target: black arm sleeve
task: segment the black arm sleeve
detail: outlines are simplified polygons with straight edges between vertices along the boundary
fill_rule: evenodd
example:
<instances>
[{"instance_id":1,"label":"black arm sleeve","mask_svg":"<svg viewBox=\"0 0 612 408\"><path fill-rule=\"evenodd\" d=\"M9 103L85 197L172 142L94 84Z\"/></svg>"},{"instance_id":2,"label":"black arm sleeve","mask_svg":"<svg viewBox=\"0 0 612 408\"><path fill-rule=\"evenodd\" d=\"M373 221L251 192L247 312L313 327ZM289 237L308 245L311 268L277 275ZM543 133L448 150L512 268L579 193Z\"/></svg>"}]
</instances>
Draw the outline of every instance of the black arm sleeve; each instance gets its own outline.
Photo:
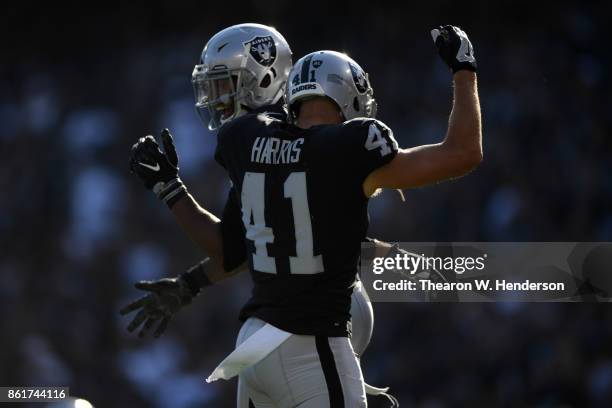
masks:
<instances>
[{"instance_id":1,"label":"black arm sleeve","mask_svg":"<svg viewBox=\"0 0 612 408\"><path fill-rule=\"evenodd\" d=\"M230 272L239 266L247 260L247 253L245 239L246 232L242 220L241 208L238 194L233 186L230 190L222 215L221 222L221 229L223 245L223 264L225 272Z\"/></svg>"}]
</instances>

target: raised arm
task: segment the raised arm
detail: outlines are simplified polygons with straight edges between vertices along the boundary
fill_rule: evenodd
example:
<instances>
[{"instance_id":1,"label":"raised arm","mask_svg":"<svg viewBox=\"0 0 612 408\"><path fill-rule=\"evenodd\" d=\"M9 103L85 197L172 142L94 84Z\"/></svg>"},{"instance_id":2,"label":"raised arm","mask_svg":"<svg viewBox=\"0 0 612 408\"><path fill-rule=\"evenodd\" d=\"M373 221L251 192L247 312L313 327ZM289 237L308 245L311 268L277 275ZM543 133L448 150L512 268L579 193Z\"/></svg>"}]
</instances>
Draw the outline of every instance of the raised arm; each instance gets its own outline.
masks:
<instances>
[{"instance_id":1,"label":"raised arm","mask_svg":"<svg viewBox=\"0 0 612 408\"><path fill-rule=\"evenodd\" d=\"M163 131L162 138L164 153L152 137L143 138L133 147L131 165L132 169L142 180L147 188L153 189L159 197L169 206L177 220L194 241L210 254L215 253L212 259L206 258L178 276L150 281L140 281L135 284L136 288L148 293L127 305L120 311L123 315L138 311L128 326L130 332L140 328L138 337L143 337L155 324L154 336L158 337L162 335L173 316L192 301L204 288L247 270L245 236L244 227L242 223L240 204L233 187L230 191L223 212L223 223L213 214L202 208L188 193L178 177L178 161L169 132Z\"/></svg>"},{"instance_id":2,"label":"raised arm","mask_svg":"<svg viewBox=\"0 0 612 408\"><path fill-rule=\"evenodd\" d=\"M199 205L192 195L188 193L172 206L171 210L175 219L183 231L190 237L193 242L201 248L213 259L222 263L223 259L223 247L221 233L220 219L210 212Z\"/></svg>"},{"instance_id":3,"label":"raised arm","mask_svg":"<svg viewBox=\"0 0 612 408\"><path fill-rule=\"evenodd\" d=\"M379 188L407 188L423 186L462 176L476 167L482 161L482 140L480 106L478 95L476 73L476 63L473 53L472 46L464 32L455 27L447 26L431 31L441 56L453 71L453 85L454 89L453 102L446 138L440 143L400 150L392 161L372 172L363 183L364 194L369 197Z\"/></svg>"},{"instance_id":4,"label":"raised arm","mask_svg":"<svg viewBox=\"0 0 612 408\"><path fill-rule=\"evenodd\" d=\"M167 129L163 129L161 136L164 151L161 150L156 140L151 136L142 137L132 148L130 163L130 168L143 182L146 188L151 190L163 201L168 205L178 223L188 236L214 260L218 262L223 262L223 246L219 218L199 205L195 199L188 192L178 175L178 158L172 137Z\"/></svg>"}]
</instances>

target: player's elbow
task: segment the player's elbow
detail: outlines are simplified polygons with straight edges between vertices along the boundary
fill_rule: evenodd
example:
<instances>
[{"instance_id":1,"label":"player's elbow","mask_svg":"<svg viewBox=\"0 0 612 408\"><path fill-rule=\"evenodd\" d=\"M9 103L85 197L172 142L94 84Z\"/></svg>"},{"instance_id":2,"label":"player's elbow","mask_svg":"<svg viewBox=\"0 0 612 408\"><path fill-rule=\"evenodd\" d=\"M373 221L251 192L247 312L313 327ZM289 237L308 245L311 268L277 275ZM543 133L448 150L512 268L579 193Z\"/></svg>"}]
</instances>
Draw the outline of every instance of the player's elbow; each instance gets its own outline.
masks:
<instances>
[{"instance_id":1,"label":"player's elbow","mask_svg":"<svg viewBox=\"0 0 612 408\"><path fill-rule=\"evenodd\" d=\"M480 126L470 127L459 129L451 128L443 144L450 157L456 164L457 169L462 175L475 169L483 161L482 137Z\"/></svg>"},{"instance_id":2,"label":"player's elbow","mask_svg":"<svg viewBox=\"0 0 612 408\"><path fill-rule=\"evenodd\" d=\"M465 175L477 168L483 159L483 155L482 148L478 147L479 148L462 149L453 155L452 178L460 177Z\"/></svg>"},{"instance_id":3,"label":"player's elbow","mask_svg":"<svg viewBox=\"0 0 612 408\"><path fill-rule=\"evenodd\" d=\"M473 170L480 165L480 164L483 160L483 151L481 146L479 146L475 148L466 153L466 158L467 166L469 167L470 171Z\"/></svg>"},{"instance_id":4,"label":"player's elbow","mask_svg":"<svg viewBox=\"0 0 612 408\"><path fill-rule=\"evenodd\" d=\"M483 157L482 152L482 148L478 148L476 149L471 149L464 153L463 163L462 163L464 171L462 175L470 172L480 165L482 161Z\"/></svg>"}]
</instances>

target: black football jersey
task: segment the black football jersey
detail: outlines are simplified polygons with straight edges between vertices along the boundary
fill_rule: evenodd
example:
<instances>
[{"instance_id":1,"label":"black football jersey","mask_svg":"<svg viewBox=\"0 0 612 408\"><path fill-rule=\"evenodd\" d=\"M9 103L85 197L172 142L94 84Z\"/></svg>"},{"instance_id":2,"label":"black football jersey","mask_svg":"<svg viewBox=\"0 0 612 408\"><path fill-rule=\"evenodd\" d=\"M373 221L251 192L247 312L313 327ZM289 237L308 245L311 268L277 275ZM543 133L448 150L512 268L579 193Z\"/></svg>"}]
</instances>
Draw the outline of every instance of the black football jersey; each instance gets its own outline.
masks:
<instances>
[{"instance_id":1,"label":"black football jersey","mask_svg":"<svg viewBox=\"0 0 612 408\"><path fill-rule=\"evenodd\" d=\"M234 187L232 186L229 192L222 214L220 226L223 245L223 267L226 272L230 272L240 266L247 261L247 252L245 240L245 230L242 222L241 209L239 199Z\"/></svg>"},{"instance_id":2,"label":"black football jersey","mask_svg":"<svg viewBox=\"0 0 612 408\"><path fill-rule=\"evenodd\" d=\"M254 316L291 333L310 335L345 336L349 334L351 293L357 270L361 243L368 229L367 198L363 195L362 183L372 171L392 160L398 149L390 129L374 119L356 119L337 125L318 125L304 130L268 114L250 114L224 125L219 131L215 158L228 172L233 184L234 199L240 203L246 240L246 250L254 284L252 296L241 312L241 320Z\"/></svg>"},{"instance_id":3,"label":"black football jersey","mask_svg":"<svg viewBox=\"0 0 612 408\"><path fill-rule=\"evenodd\" d=\"M223 210L220 224L223 247L223 267L226 272L230 272L240 266L247 261L247 252L245 240L245 230L242 221L241 205L233 184L228 194ZM278 104L268 105L252 110L249 114L265 113L280 120L286 120L287 115L282 103L276 103ZM232 136L233 137L240 137L240 135Z\"/></svg>"}]
</instances>

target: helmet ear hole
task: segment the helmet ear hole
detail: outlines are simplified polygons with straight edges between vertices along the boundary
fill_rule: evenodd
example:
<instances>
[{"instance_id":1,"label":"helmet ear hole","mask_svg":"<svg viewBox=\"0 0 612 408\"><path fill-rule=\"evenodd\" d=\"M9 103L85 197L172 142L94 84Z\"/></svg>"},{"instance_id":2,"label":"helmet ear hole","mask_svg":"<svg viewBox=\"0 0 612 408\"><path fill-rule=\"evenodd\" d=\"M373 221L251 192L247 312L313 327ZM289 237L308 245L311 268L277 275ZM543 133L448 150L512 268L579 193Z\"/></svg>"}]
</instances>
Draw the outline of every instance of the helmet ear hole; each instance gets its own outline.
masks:
<instances>
[{"instance_id":1,"label":"helmet ear hole","mask_svg":"<svg viewBox=\"0 0 612 408\"><path fill-rule=\"evenodd\" d=\"M353 104L354 109L359 112L360 110L359 101L357 97L354 97Z\"/></svg>"},{"instance_id":2,"label":"helmet ear hole","mask_svg":"<svg viewBox=\"0 0 612 408\"><path fill-rule=\"evenodd\" d=\"M269 73L264 76L259 85L262 88L267 88L271 83L271 77Z\"/></svg>"}]
</instances>

